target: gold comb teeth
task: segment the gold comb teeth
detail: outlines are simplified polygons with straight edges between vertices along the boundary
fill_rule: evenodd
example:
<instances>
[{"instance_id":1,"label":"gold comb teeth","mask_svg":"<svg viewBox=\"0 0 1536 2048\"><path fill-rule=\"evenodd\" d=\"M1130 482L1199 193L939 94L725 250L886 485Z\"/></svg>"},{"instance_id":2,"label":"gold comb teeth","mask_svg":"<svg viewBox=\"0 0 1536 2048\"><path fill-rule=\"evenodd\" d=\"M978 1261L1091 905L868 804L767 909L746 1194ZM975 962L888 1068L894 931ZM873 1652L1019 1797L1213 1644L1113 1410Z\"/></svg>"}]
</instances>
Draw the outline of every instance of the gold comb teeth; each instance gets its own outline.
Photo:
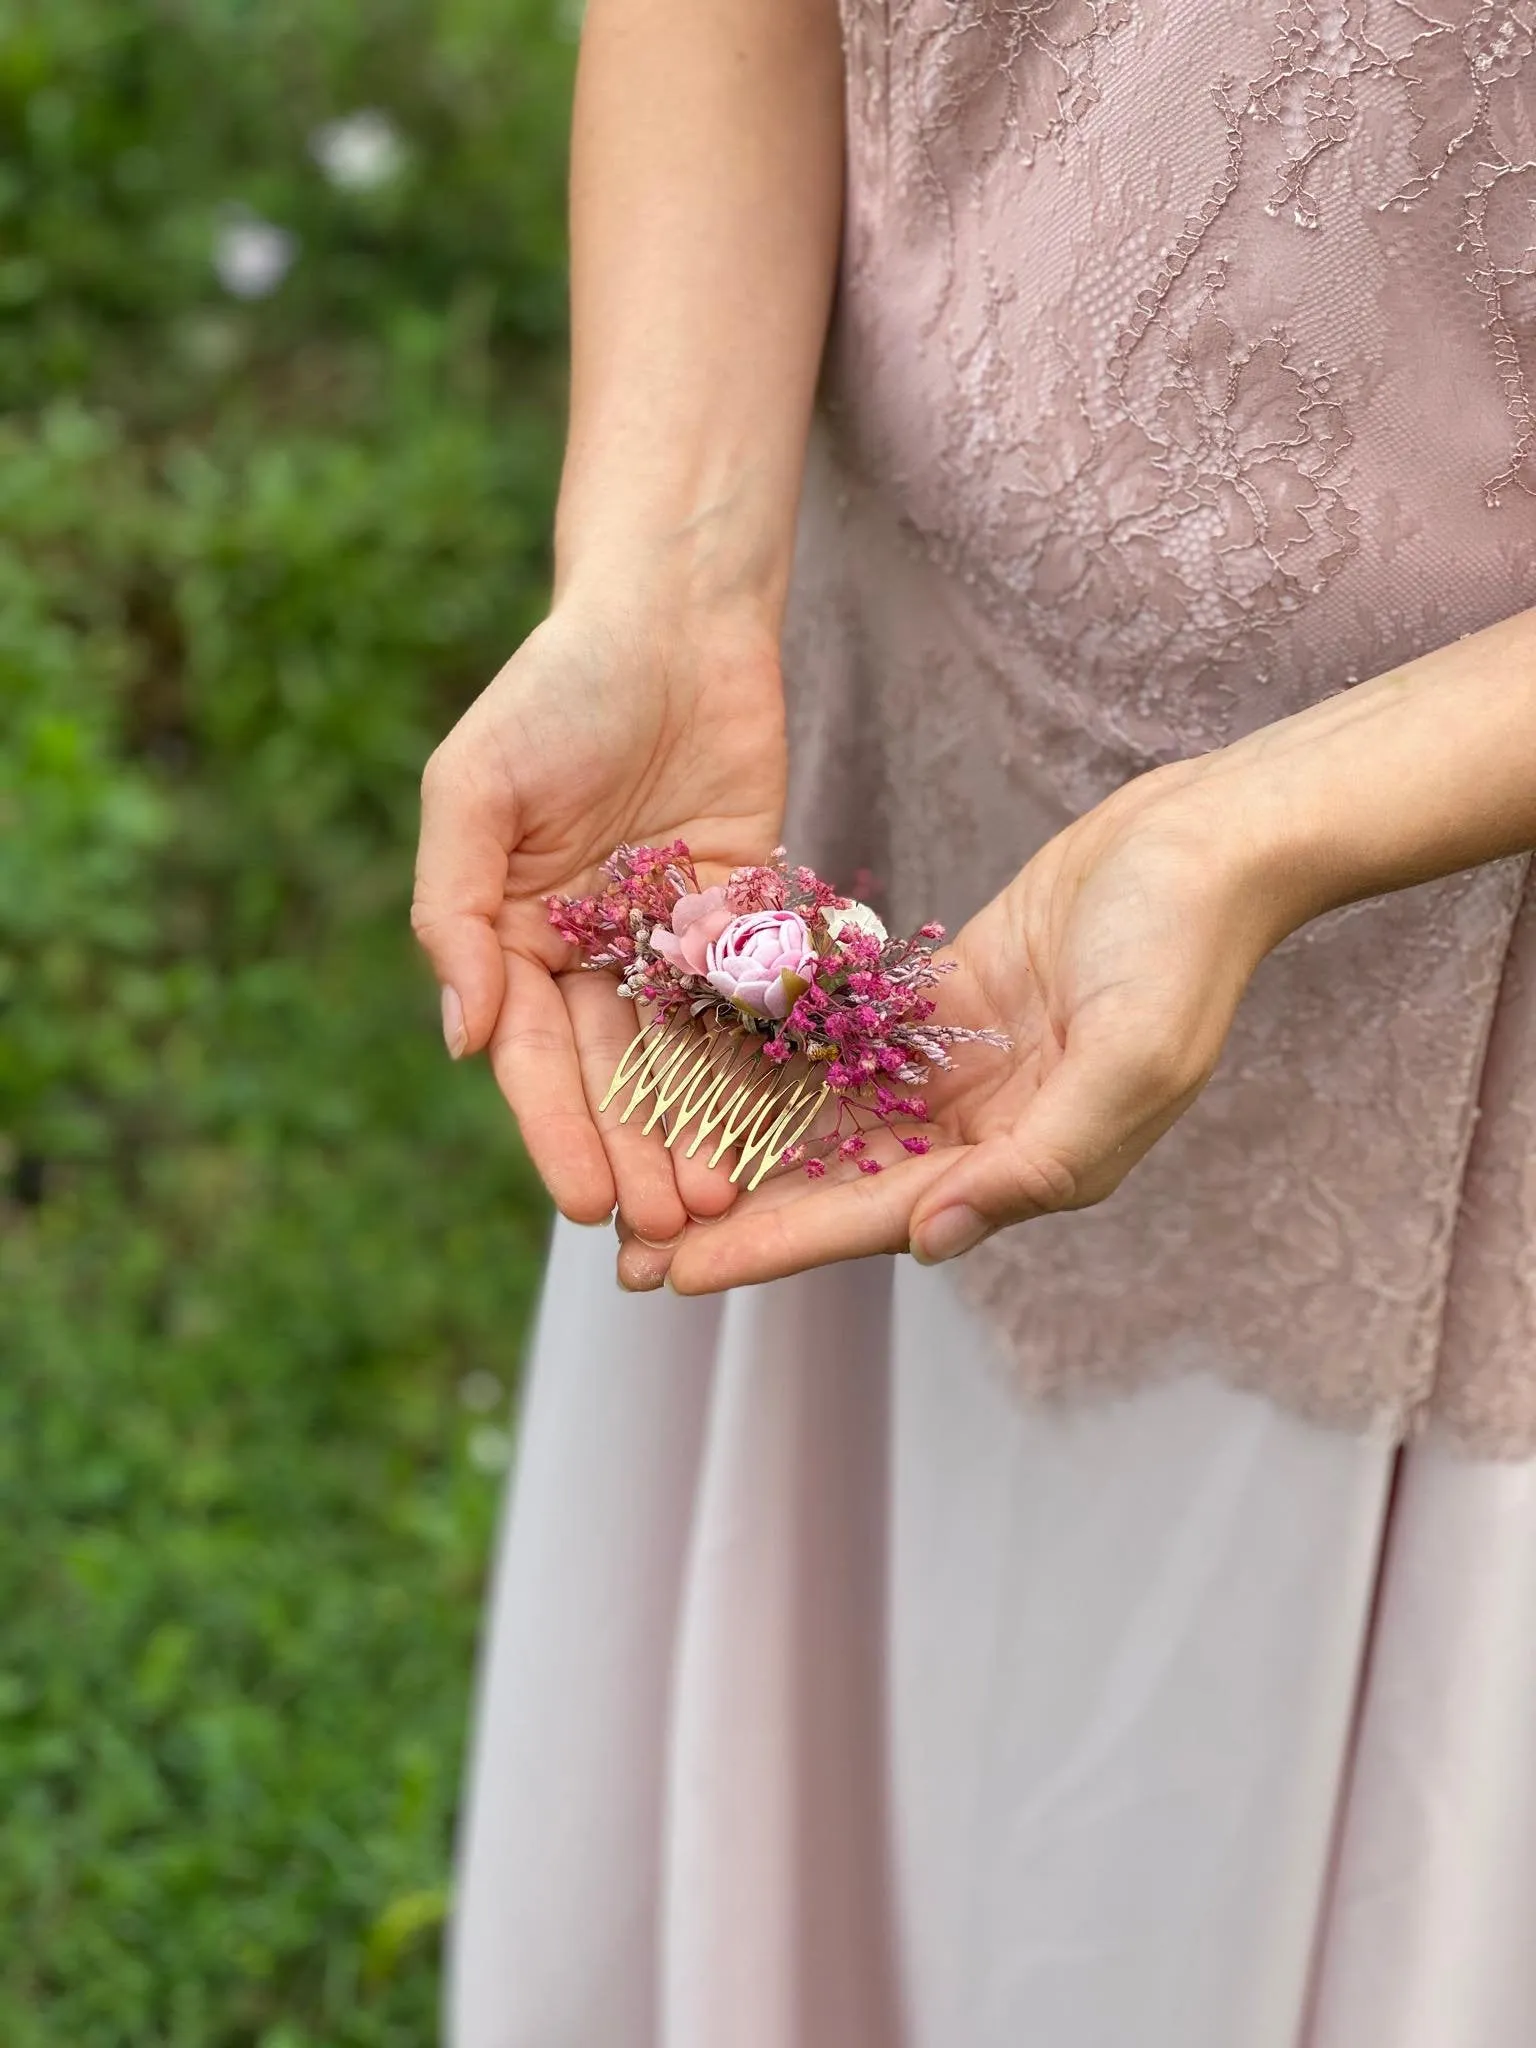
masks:
<instances>
[{"instance_id":1,"label":"gold comb teeth","mask_svg":"<svg viewBox=\"0 0 1536 2048\"><path fill-rule=\"evenodd\" d=\"M619 1117L692 1159L708 1143L711 1169L733 1154L728 1180L754 1190L775 1166L800 1163L809 1179L823 1177L832 1158L865 1174L883 1170L869 1143L877 1137L888 1160L930 1150L925 1102L912 1092L963 1041L1008 1047L1002 1034L936 1021L933 994L947 965L932 958L944 928L930 922L908 937L892 937L872 908L838 893L807 867L788 867L781 848L761 865L735 868L725 883L702 887L687 845L679 840L665 847L621 846L602 864L603 885L589 896L547 898L550 924L584 967L615 974L618 994L650 1012L622 1055L599 1108L605 1112L628 1091Z\"/></svg>"},{"instance_id":2,"label":"gold comb teeth","mask_svg":"<svg viewBox=\"0 0 1536 2048\"><path fill-rule=\"evenodd\" d=\"M764 1055L758 1037L719 1026L700 1026L690 1014L674 1012L643 1024L624 1052L599 1108L606 1111L627 1086L631 1092L619 1118L623 1124L645 1111L644 1134L661 1124L669 1151L687 1137L684 1156L692 1158L711 1136L716 1140L707 1162L713 1169L732 1150L737 1158L728 1178L735 1185L751 1169L746 1189L754 1189L789 1149L804 1139L831 1091L802 1056L777 1065Z\"/></svg>"}]
</instances>

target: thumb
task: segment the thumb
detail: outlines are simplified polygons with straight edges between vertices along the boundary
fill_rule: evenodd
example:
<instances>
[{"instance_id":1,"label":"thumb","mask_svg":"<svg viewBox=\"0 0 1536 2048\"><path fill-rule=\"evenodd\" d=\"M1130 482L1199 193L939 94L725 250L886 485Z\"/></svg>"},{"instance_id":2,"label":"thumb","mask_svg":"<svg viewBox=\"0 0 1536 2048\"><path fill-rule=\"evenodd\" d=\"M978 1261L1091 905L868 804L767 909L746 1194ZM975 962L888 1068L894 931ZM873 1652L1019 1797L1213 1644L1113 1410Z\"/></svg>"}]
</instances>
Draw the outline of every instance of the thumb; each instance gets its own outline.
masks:
<instances>
[{"instance_id":1,"label":"thumb","mask_svg":"<svg viewBox=\"0 0 1536 2048\"><path fill-rule=\"evenodd\" d=\"M477 789L464 775L434 756L423 776L421 822L411 919L413 931L429 958L443 992L444 1038L454 1058L482 1049L488 1041L502 1007L506 984L505 965L495 923L504 903L509 854L515 838L513 808L505 792L497 798Z\"/></svg>"},{"instance_id":2,"label":"thumb","mask_svg":"<svg viewBox=\"0 0 1536 2048\"><path fill-rule=\"evenodd\" d=\"M1086 1207L1106 1197L1177 1117L1191 1096L1148 1088L1145 1076L1121 1070L1101 1057L1069 1053L1044 1082L1013 1129L983 1141L965 1154L928 1190L912 1215L911 1248L921 1263L935 1263L959 1255L1001 1227L1047 1214Z\"/></svg>"}]
</instances>

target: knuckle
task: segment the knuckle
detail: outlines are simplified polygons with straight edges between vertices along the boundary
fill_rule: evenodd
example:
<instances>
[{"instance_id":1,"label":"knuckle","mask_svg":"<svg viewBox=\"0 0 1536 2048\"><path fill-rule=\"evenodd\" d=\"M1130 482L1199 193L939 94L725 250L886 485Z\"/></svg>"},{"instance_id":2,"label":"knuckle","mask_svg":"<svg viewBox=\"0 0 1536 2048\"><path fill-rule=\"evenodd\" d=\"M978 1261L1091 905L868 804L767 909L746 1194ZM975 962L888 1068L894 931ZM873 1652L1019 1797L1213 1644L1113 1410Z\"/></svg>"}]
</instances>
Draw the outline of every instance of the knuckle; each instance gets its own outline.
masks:
<instances>
[{"instance_id":1,"label":"knuckle","mask_svg":"<svg viewBox=\"0 0 1536 2048\"><path fill-rule=\"evenodd\" d=\"M527 1059L547 1060L564 1054L569 1049L561 1034L552 1029L535 1024L511 1022L498 1033L491 1051L493 1069L498 1077L519 1067ZM533 1111L540 1118L578 1114L574 1111L551 1106Z\"/></svg>"},{"instance_id":2,"label":"knuckle","mask_svg":"<svg viewBox=\"0 0 1536 2048\"><path fill-rule=\"evenodd\" d=\"M1020 1163L1017 1180L1017 1192L1022 1201L1031 1208L1049 1212L1081 1206L1078 1175L1070 1165L1057 1154L1043 1153L1031 1156Z\"/></svg>"},{"instance_id":3,"label":"knuckle","mask_svg":"<svg viewBox=\"0 0 1536 2048\"><path fill-rule=\"evenodd\" d=\"M758 1270L766 1274L774 1274L793 1262L795 1251L788 1219L782 1212L773 1211L757 1220L753 1226L751 1250L756 1254L755 1264Z\"/></svg>"}]
</instances>

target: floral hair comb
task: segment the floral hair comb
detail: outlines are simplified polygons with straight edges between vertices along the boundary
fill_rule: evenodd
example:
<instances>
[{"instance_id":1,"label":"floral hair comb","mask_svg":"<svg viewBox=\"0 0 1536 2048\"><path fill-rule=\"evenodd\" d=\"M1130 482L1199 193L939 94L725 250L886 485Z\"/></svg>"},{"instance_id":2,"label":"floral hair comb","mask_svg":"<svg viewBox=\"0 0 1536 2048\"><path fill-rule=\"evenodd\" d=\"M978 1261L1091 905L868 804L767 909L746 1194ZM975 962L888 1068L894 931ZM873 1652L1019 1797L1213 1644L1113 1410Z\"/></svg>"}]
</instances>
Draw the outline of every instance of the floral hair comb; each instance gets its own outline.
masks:
<instances>
[{"instance_id":1,"label":"floral hair comb","mask_svg":"<svg viewBox=\"0 0 1536 2048\"><path fill-rule=\"evenodd\" d=\"M823 1176L829 1155L878 1173L867 1147L871 1130L927 1120L920 1089L933 1067L951 1067L949 1047L965 1041L1008 1047L1002 1034L935 1023L932 992L947 965L932 958L944 927L930 922L909 938L893 938L870 907L839 894L807 867L788 868L781 848L764 865L737 867L724 884L701 889L688 847L680 840L663 848L620 846L603 865L606 886L586 898L549 897L549 921L589 968L619 972L619 995L650 1011L623 1054L600 1107L630 1089L621 1122L644 1113L646 1132L661 1123L668 1149L686 1140L688 1157L713 1139L710 1165L735 1152L730 1179L754 1188L775 1165L798 1165L812 1178ZM895 1132L906 1152L922 1155L931 1143L924 1134ZM836 1113L819 1135L812 1130L829 1103Z\"/></svg>"}]
</instances>

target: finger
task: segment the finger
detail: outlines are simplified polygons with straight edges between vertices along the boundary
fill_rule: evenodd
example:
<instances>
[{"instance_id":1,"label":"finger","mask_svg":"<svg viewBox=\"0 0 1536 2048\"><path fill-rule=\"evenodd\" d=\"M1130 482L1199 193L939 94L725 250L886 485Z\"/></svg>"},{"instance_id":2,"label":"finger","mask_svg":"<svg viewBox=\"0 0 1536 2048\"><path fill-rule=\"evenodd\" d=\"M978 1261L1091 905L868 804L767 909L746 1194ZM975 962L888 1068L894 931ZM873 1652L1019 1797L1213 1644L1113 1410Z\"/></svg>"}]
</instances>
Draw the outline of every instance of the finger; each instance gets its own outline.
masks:
<instances>
[{"instance_id":1,"label":"finger","mask_svg":"<svg viewBox=\"0 0 1536 2048\"><path fill-rule=\"evenodd\" d=\"M620 1216L616 1219L620 1241L616 1263L616 1277L620 1286L628 1292L654 1291L664 1284L675 1246L649 1246L637 1237Z\"/></svg>"},{"instance_id":2,"label":"finger","mask_svg":"<svg viewBox=\"0 0 1536 2048\"><path fill-rule=\"evenodd\" d=\"M506 978L503 953L493 923L503 904L509 854L515 838L515 823L507 795L486 792L441 749L423 775L421 821L411 919L413 930L427 954L444 993L444 1035L454 1057L481 1050L488 1042L503 1008Z\"/></svg>"},{"instance_id":3,"label":"finger","mask_svg":"<svg viewBox=\"0 0 1536 2048\"><path fill-rule=\"evenodd\" d=\"M672 1153L680 1198L689 1218L701 1221L714 1221L730 1211L743 1192L740 1183L732 1184L729 1175L735 1159L729 1152L714 1167L708 1162L712 1147L706 1144L690 1158L687 1152L687 1140L684 1136L674 1147Z\"/></svg>"},{"instance_id":4,"label":"finger","mask_svg":"<svg viewBox=\"0 0 1536 2048\"><path fill-rule=\"evenodd\" d=\"M560 986L545 967L514 952L505 955L505 1000L490 1043L491 1062L498 1084L518 1123L525 1148L561 1213L576 1222L596 1223L613 1213L615 1187L604 1147L587 1105L570 1017Z\"/></svg>"},{"instance_id":5,"label":"finger","mask_svg":"<svg viewBox=\"0 0 1536 2048\"><path fill-rule=\"evenodd\" d=\"M702 1294L737 1285L753 1284L842 1260L908 1249L913 1205L946 1169L946 1153L906 1158L876 1174L853 1173L847 1180L812 1183L787 1175L744 1198L722 1220L692 1226L672 1256L667 1284L681 1294Z\"/></svg>"},{"instance_id":6,"label":"finger","mask_svg":"<svg viewBox=\"0 0 1536 2048\"><path fill-rule=\"evenodd\" d=\"M647 1133L644 1103L627 1123L620 1121L628 1096L622 1091L606 1110L599 1107L640 1021L634 1004L620 999L613 975L577 971L560 977L559 983L571 1023L588 1108L606 1154L620 1215L636 1236L655 1245L677 1240L689 1219L679 1192L672 1154L665 1149L665 1134L659 1124Z\"/></svg>"},{"instance_id":7,"label":"finger","mask_svg":"<svg viewBox=\"0 0 1536 2048\"><path fill-rule=\"evenodd\" d=\"M1156 1071L1150 1059L1071 1050L1045 1081L1014 1128L951 1158L943 1175L913 1208L912 1250L922 1263L934 1263L959 1255L1002 1226L1094 1204L1109 1195L1197 1094L1199 1085Z\"/></svg>"},{"instance_id":8,"label":"finger","mask_svg":"<svg viewBox=\"0 0 1536 2048\"><path fill-rule=\"evenodd\" d=\"M715 1147L713 1137L704 1139L690 1156L689 1147L696 1132L692 1127L677 1133L670 1152L680 1197L689 1218L713 1221L731 1209L744 1190L729 1178L738 1158L734 1148L726 1150L717 1164L710 1164ZM717 1045L715 1056L717 1064L729 1062L736 1048L736 1040L727 1038Z\"/></svg>"},{"instance_id":9,"label":"finger","mask_svg":"<svg viewBox=\"0 0 1536 2048\"><path fill-rule=\"evenodd\" d=\"M700 1221L714 1221L728 1213L747 1192L745 1180L732 1180L740 1156L735 1148L726 1149L718 1163L711 1163L715 1147L709 1138L701 1142L697 1151L691 1152L688 1131L677 1132L670 1147L678 1189L689 1218ZM736 1065L729 1084L731 1090L744 1081L749 1090L774 1077L766 1062L759 1060L745 1070ZM728 1032L716 1040L716 1067L731 1067L741 1054L741 1040ZM780 1165L770 1165L761 1187L765 1190L787 1174L796 1192L805 1192L805 1178ZM803 1144L818 1138L835 1118L829 1109L803 1137Z\"/></svg>"}]
</instances>

